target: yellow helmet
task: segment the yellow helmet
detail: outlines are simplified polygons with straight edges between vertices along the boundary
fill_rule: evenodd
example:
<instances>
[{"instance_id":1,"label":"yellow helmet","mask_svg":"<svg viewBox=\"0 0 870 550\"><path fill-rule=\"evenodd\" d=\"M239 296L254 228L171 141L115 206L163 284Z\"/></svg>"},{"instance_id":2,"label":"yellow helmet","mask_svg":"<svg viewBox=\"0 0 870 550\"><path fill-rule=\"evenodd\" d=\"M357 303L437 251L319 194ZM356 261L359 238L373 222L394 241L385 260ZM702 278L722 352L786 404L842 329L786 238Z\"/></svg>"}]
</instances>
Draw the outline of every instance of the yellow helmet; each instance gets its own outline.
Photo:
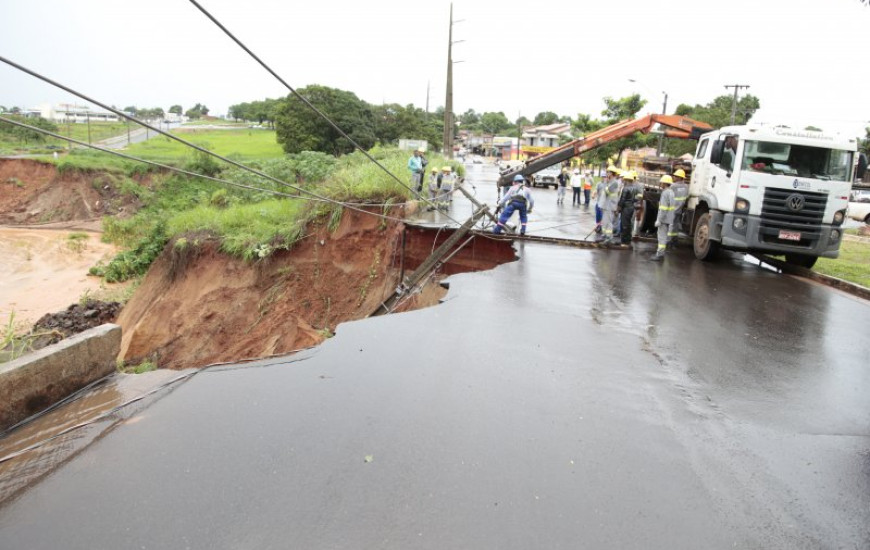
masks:
<instances>
[{"instance_id":1,"label":"yellow helmet","mask_svg":"<svg viewBox=\"0 0 870 550\"><path fill-rule=\"evenodd\" d=\"M449 166L444 166L442 169L442 171L448 173L452 172L452 168Z\"/></svg>"},{"instance_id":2,"label":"yellow helmet","mask_svg":"<svg viewBox=\"0 0 870 550\"><path fill-rule=\"evenodd\" d=\"M623 174L623 179L625 180L632 181L636 181L637 177L637 174L633 171L625 171Z\"/></svg>"},{"instance_id":3,"label":"yellow helmet","mask_svg":"<svg viewBox=\"0 0 870 550\"><path fill-rule=\"evenodd\" d=\"M660 183L667 184L673 184L673 178L669 175L663 175L660 179Z\"/></svg>"},{"instance_id":4,"label":"yellow helmet","mask_svg":"<svg viewBox=\"0 0 870 550\"><path fill-rule=\"evenodd\" d=\"M686 174L684 170L682 169L678 169L674 172L673 176L675 177L679 177L684 179L686 178Z\"/></svg>"},{"instance_id":5,"label":"yellow helmet","mask_svg":"<svg viewBox=\"0 0 870 550\"><path fill-rule=\"evenodd\" d=\"M437 167L433 167L432 169L431 167L431 171L432 173L436 173L438 172L438 168Z\"/></svg>"},{"instance_id":6,"label":"yellow helmet","mask_svg":"<svg viewBox=\"0 0 870 550\"><path fill-rule=\"evenodd\" d=\"M607 171L618 175L620 172L620 170L613 165L610 165L607 167Z\"/></svg>"}]
</instances>

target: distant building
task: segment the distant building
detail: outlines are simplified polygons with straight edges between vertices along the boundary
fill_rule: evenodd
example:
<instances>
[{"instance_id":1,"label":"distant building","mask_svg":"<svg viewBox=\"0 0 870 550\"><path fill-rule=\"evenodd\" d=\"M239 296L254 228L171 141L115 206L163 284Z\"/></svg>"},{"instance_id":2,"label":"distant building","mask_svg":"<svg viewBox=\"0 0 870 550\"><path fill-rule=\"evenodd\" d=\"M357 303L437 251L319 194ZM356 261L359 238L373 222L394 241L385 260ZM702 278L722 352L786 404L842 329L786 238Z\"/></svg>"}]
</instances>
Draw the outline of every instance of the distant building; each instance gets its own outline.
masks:
<instances>
[{"instance_id":1,"label":"distant building","mask_svg":"<svg viewBox=\"0 0 870 550\"><path fill-rule=\"evenodd\" d=\"M58 104L44 104L33 110L29 110L28 113L34 113L38 112L41 117L55 122L64 123L68 122L79 123L84 123L89 121L108 122L116 122L120 119L113 113L105 111L96 111L85 105L62 103Z\"/></svg>"},{"instance_id":2,"label":"distant building","mask_svg":"<svg viewBox=\"0 0 870 550\"><path fill-rule=\"evenodd\" d=\"M524 127L522 135L522 141L521 148L523 156L533 157L550 151L558 147L562 138L565 137L573 139L571 129L570 123L556 123L547 125Z\"/></svg>"}]
</instances>

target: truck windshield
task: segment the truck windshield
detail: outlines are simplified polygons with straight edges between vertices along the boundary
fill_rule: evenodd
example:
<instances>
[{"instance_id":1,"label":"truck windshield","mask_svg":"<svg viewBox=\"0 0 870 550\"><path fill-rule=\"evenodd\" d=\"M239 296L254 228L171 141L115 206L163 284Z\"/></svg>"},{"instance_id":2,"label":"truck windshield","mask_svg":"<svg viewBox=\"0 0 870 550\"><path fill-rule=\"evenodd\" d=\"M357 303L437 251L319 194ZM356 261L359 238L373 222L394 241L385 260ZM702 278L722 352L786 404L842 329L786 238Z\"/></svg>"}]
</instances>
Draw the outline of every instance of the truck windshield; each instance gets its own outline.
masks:
<instances>
[{"instance_id":1,"label":"truck windshield","mask_svg":"<svg viewBox=\"0 0 870 550\"><path fill-rule=\"evenodd\" d=\"M746 170L782 175L828 180L848 181L852 164L852 152L848 151L774 142L754 141L745 141L742 168Z\"/></svg>"}]
</instances>

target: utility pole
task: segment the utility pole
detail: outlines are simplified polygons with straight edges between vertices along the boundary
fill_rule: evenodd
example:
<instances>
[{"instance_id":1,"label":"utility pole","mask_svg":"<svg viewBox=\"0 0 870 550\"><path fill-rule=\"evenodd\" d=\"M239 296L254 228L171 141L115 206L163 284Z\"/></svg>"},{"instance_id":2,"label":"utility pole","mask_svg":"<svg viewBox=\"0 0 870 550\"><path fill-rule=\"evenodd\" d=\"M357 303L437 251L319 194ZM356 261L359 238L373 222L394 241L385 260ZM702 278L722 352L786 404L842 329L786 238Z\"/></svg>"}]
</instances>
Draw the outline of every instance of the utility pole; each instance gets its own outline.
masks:
<instances>
[{"instance_id":1,"label":"utility pole","mask_svg":"<svg viewBox=\"0 0 870 550\"><path fill-rule=\"evenodd\" d=\"M657 151L657 156L662 156L664 148L664 133L660 134L659 135ZM667 103L668 95L666 91L662 91L664 97L662 113L663 115L667 115Z\"/></svg>"},{"instance_id":2,"label":"utility pole","mask_svg":"<svg viewBox=\"0 0 870 550\"><path fill-rule=\"evenodd\" d=\"M444 120L444 129L443 140L445 152L445 156L449 159L453 159L453 118L452 114L453 106L453 82L452 69L453 65L452 54L452 46L453 10L451 1L450 8L450 18L448 44L447 71L446 92Z\"/></svg>"},{"instance_id":3,"label":"utility pole","mask_svg":"<svg viewBox=\"0 0 870 550\"><path fill-rule=\"evenodd\" d=\"M744 85L737 84L733 85L727 85L723 86L727 89L730 88L734 88L734 94L733 98L730 124L734 125L736 121L736 114L738 93L739 89L744 88L749 88L749 85Z\"/></svg>"}]
</instances>

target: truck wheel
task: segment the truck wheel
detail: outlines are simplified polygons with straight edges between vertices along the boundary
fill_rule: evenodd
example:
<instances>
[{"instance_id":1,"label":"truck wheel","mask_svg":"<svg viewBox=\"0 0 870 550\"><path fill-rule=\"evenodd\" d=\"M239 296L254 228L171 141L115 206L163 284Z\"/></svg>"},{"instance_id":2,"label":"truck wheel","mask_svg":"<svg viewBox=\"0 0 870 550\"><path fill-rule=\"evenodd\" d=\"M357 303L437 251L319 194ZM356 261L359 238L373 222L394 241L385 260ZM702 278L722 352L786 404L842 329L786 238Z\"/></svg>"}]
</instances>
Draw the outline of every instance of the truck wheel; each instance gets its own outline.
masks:
<instances>
[{"instance_id":1,"label":"truck wheel","mask_svg":"<svg viewBox=\"0 0 870 550\"><path fill-rule=\"evenodd\" d=\"M870 225L870 214L869 214L865 217L864 222L864 223Z\"/></svg>"},{"instance_id":2,"label":"truck wheel","mask_svg":"<svg viewBox=\"0 0 870 550\"><path fill-rule=\"evenodd\" d=\"M786 254L785 257L786 262L793 265L803 267L807 269L811 269L815 264L818 258L814 256L809 256L797 254Z\"/></svg>"},{"instance_id":3,"label":"truck wheel","mask_svg":"<svg viewBox=\"0 0 870 550\"><path fill-rule=\"evenodd\" d=\"M717 257L719 249L719 243L710 239L710 231L711 217L709 213L705 212L699 219L695 228L693 244L694 253L697 258L703 261L712 261Z\"/></svg>"}]
</instances>

